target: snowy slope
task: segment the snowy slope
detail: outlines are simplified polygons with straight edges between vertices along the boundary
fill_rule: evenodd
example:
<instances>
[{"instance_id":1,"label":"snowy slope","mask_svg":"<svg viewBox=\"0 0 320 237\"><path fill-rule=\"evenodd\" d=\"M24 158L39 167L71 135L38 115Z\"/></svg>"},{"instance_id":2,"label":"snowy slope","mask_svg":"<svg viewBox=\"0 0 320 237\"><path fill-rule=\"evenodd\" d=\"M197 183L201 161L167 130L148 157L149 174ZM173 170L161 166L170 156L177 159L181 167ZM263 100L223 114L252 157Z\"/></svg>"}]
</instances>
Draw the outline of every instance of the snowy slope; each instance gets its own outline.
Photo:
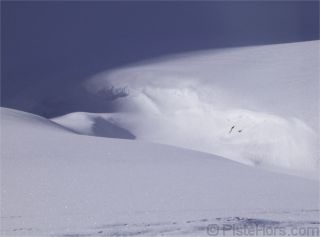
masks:
<instances>
[{"instance_id":1,"label":"snowy slope","mask_svg":"<svg viewBox=\"0 0 320 237\"><path fill-rule=\"evenodd\" d=\"M102 114L75 113L53 119L57 123L83 134L111 137L117 137L118 131L106 129L98 134L96 127L114 127L125 130L129 138L167 144L211 153L247 164L272 169L280 169L304 175L316 176L319 171L319 70L319 41L228 49L216 51L206 51L174 56L102 73L88 80L84 85L91 94L100 97L102 102L109 101L118 112Z\"/></svg>"},{"instance_id":2,"label":"snowy slope","mask_svg":"<svg viewBox=\"0 0 320 237\"><path fill-rule=\"evenodd\" d=\"M319 226L318 217L319 213L318 202L318 182L311 180L266 171L250 167L213 155L162 145L144 142L86 136L82 136L63 129L43 118L22 112L1 108L1 231L3 235L69 236L85 236L180 235L206 235L206 225L213 223L220 225L224 223L268 225L286 228L293 226Z\"/></svg>"}]
</instances>

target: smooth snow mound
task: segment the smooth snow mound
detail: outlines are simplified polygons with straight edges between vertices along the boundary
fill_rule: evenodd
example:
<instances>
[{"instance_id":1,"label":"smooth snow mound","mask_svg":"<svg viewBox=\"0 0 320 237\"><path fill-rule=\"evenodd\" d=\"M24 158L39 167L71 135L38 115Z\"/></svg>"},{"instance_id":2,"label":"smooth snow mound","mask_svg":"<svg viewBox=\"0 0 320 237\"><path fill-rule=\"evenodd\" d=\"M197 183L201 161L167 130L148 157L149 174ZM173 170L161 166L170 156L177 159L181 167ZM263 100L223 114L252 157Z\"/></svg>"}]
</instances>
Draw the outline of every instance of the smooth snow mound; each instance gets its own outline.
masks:
<instances>
[{"instance_id":1,"label":"smooth snow mound","mask_svg":"<svg viewBox=\"0 0 320 237\"><path fill-rule=\"evenodd\" d=\"M19 111L7 108L0 107L1 108L0 112L1 116L1 130L5 125L7 130L8 128L19 131L19 133L29 132L29 127L27 129L28 131L25 131L26 127L30 126L39 131L45 130L49 130L52 132L64 133L68 133L72 132L71 130L52 121L44 118L40 116L21 111ZM15 134L9 133L8 136L17 136L17 134Z\"/></svg>"},{"instance_id":2,"label":"smooth snow mound","mask_svg":"<svg viewBox=\"0 0 320 237\"><path fill-rule=\"evenodd\" d=\"M269 218L280 222L289 220L295 225L304 225L304 223L317 223L319 182L315 181L253 168L216 156L169 146L144 142L84 136L56 129L54 124L38 116L8 109L1 109L2 132L1 137L1 233L5 236L11 235L28 236L101 236L101 229L106 236L120 236L137 235L137 231L154 236L163 235L168 228L161 223L169 223L169 229L176 228L175 223L179 226L176 234L182 235L190 232L190 236L207 235L206 226L219 218L239 217L264 219ZM204 223L189 220L208 220Z\"/></svg>"},{"instance_id":3,"label":"smooth snow mound","mask_svg":"<svg viewBox=\"0 0 320 237\"><path fill-rule=\"evenodd\" d=\"M71 113L64 116L59 117L52 119L55 123L60 124L69 129L77 133L81 134L101 137L105 137L123 139L135 139L135 136L129 131L116 125L117 123L111 119L107 120L96 114L87 113L81 112Z\"/></svg>"},{"instance_id":4,"label":"smooth snow mound","mask_svg":"<svg viewBox=\"0 0 320 237\"><path fill-rule=\"evenodd\" d=\"M207 51L167 58L150 63L141 64L102 73L88 80L85 85L87 90L112 101L118 112L111 114L75 114L53 120L80 133L95 135L91 121L98 119L129 131L137 139L173 145L215 154L248 164L265 167L282 168L304 172L316 172L319 168L318 130L319 112L319 54L319 41L230 49L215 51ZM108 136L113 134L107 131L103 135ZM79 119L86 122L80 124Z\"/></svg>"}]
</instances>

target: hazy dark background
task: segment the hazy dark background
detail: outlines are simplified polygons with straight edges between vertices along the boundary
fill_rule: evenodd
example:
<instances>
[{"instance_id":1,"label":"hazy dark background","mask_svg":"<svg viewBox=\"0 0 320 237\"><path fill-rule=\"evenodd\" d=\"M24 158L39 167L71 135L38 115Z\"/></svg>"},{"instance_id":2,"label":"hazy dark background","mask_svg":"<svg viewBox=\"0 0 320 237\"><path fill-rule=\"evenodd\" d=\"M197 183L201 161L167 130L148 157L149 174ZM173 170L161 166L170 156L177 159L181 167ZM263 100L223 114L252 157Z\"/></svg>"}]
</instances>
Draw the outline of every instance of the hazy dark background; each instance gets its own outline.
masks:
<instances>
[{"instance_id":1,"label":"hazy dark background","mask_svg":"<svg viewBox=\"0 0 320 237\"><path fill-rule=\"evenodd\" d=\"M319 38L319 1L290 1L206 2L93 2L86 1L80 2L13 2L1 1L1 61L2 65L1 78L1 105L41 114L45 116L53 116L76 110L90 110L90 108L82 107L75 108L70 101L77 99L72 96L72 86L74 82L83 80L100 71L120 66L128 63L168 54L203 49L209 49L234 46L265 44L313 40ZM55 95L50 94L55 83L65 82L66 88L62 88L59 97L59 102L53 102ZM51 107L50 111L44 111L44 107ZM41 96L35 97L38 89ZM39 100L45 100L50 102L43 102Z\"/></svg>"}]
</instances>

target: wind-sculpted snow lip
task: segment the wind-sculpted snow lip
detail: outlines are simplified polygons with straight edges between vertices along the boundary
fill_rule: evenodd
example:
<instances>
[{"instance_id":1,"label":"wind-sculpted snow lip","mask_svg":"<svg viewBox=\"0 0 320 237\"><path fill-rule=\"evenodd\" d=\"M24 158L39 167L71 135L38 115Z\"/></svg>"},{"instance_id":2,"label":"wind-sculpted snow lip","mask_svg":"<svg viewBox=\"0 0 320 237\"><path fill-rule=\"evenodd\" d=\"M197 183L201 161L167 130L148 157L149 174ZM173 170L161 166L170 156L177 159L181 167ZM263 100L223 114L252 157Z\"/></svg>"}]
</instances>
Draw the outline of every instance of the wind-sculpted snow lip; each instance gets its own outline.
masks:
<instances>
[{"instance_id":1,"label":"wind-sculpted snow lip","mask_svg":"<svg viewBox=\"0 0 320 237\"><path fill-rule=\"evenodd\" d=\"M84 86L90 93L99 95L107 93L117 111L113 113L83 115L63 116L53 120L83 134L95 135L93 121L99 119L129 132L135 139L167 144L216 154L246 164L275 169L284 169L305 174L316 174L319 170L318 143L319 139L318 126L318 76L319 70L317 66L319 59L315 52L319 46L319 41L222 50L218 52L208 51L168 58L151 63L139 64L98 74L86 82ZM104 132L103 136L114 137L113 133ZM76 120L88 121L80 124Z\"/></svg>"}]
</instances>

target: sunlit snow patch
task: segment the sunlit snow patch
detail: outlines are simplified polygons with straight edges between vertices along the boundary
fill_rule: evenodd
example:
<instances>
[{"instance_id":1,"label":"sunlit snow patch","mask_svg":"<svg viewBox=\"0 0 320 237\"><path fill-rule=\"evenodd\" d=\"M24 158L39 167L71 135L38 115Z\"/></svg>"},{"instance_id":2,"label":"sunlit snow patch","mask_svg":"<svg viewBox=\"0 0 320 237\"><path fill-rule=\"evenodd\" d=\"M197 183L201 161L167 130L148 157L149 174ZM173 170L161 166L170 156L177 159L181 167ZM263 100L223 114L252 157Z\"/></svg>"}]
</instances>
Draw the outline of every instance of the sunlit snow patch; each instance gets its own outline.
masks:
<instances>
[{"instance_id":1,"label":"sunlit snow patch","mask_svg":"<svg viewBox=\"0 0 320 237\"><path fill-rule=\"evenodd\" d=\"M93 114L86 118L85 134L95 135L89 122L99 118L129 131L137 139L179 146L215 154L247 164L307 172L317 171L319 167L318 150L318 77L319 71L317 66L319 59L317 53L318 41L300 43L253 47L215 51L206 51L163 59L155 62L142 64L101 73L90 79L83 85L93 94L108 94L105 99L110 100L110 92L112 92L112 102L117 109L117 113ZM54 119L59 123L68 127L72 126L75 131L84 131L84 126L77 124L77 120L69 117ZM78 118L86 115L72 115Z\"/></svg>"}]
</instances>

